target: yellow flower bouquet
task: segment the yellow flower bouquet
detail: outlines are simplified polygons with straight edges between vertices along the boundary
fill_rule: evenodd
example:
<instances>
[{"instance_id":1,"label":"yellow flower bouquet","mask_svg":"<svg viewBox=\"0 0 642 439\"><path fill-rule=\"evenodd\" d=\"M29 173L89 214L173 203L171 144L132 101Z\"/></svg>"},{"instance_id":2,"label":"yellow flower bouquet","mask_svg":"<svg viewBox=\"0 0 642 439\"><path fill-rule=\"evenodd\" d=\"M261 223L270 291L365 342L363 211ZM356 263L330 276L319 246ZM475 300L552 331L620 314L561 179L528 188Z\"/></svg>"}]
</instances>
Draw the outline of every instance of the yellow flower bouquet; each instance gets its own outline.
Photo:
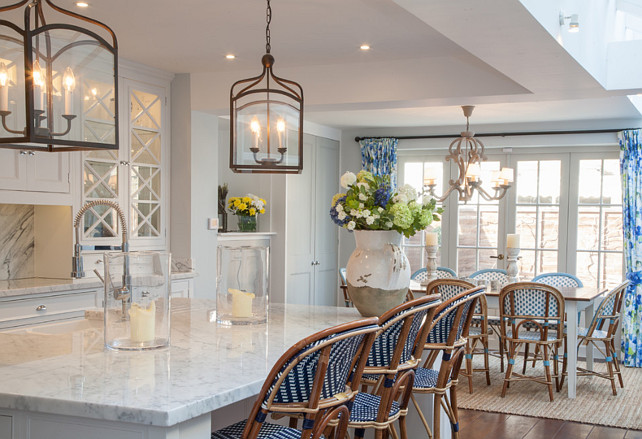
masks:
<instances>
[{"instance_id":1,"label":"yellow flower bouquet","mask_svg":"<svg viewBox=\"0 0 642 439\"><path fill-rule=\"evenodd\" d=\"M228 202L228 207L233 214L240 216L254 216L265 213L266 201L258 196L252 194L248 194L242 197L231 197Z\"/></svg>"}]
</instances>

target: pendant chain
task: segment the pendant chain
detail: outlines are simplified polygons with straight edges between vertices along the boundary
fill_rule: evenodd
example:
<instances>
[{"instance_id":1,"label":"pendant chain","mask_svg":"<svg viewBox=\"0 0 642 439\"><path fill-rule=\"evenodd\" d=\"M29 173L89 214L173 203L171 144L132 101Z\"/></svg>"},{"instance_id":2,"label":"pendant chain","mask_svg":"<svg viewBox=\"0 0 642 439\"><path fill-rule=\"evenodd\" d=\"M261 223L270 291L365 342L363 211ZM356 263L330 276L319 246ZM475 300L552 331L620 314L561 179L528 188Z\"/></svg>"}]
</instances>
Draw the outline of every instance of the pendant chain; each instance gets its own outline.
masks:
<instances>
[{"instance_id":1,"label":"pendant chain","mask_svg":"<svg viewBox=\"0 0 642 439\"><path fill-rule=\"evenodd\" d=\"M267 0L266 21L267 25L266 26L266 53L270 53L271 48L270 39L270 26L272 15L271 5L270 4L270 0Z\"/></svg>"}]
</instances>

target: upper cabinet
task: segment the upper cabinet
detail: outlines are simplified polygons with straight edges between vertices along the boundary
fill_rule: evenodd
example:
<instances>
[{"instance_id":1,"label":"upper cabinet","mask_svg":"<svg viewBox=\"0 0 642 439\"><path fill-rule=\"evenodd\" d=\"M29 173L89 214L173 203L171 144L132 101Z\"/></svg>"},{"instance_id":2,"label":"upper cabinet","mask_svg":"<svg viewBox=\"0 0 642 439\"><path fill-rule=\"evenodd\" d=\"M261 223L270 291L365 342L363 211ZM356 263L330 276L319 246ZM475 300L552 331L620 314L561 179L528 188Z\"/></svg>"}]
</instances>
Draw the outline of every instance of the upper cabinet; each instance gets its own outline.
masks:
<instances>
[{"instance_id":1,"label":"upper cabinet","mask_svg":"<svg viewBox=\"0 0 642 439\"><path fill-rule=\"evenodd\" d=\"M71 185L70 180L70 158L69 153L54 153L7 149L0 149L0 190L43 192L69 194Z\"/></svg>"},{"instance_id":2,"label":"upper cabinet","mask_svg":"<svg viewBox=\"0 0 642 439\"><path fill-rule=\"evenodd\" d=\"M120 149L116 151L95 151L82 153L82 188L81 205L92 200L105 199L117 202L125 211L131 248L162 249L166 247L168 220L169 147L167 98L170 86L158 86L128 79L119 82L122 106L120 110ZM83 219L83 241L92 244L117 244L120 233L116 212L105 206L97 206L87 211ZM113 127L101 126L100 114L90 119L91 126L84 127L92 135L113 136ZM107 103L96 103L102 106L101 112L113 111Z\"/></svg>"}]
</instances>

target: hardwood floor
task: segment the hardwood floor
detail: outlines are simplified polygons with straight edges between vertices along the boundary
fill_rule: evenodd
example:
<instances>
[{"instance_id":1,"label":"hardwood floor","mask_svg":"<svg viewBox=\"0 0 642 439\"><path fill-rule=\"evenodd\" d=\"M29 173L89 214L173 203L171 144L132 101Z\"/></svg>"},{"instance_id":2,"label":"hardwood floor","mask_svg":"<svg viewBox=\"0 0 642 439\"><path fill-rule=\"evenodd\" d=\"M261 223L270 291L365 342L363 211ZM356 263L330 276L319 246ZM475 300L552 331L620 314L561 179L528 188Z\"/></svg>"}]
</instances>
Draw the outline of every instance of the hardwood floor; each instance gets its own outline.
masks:
<instances>
[{"instance_id":1,"label":"hardwood floor","mask_svg":"<svg viewBox=\"0 0 642 439\"><path fill-rule=\"evenodd\" d=\"M460 409L460 439L481 439L485 438L502 439L536 439L540 438L553 439L642 439L642 431L629 430L584 424L574 422L486 412Z\"/></svg>"}]
</instances>

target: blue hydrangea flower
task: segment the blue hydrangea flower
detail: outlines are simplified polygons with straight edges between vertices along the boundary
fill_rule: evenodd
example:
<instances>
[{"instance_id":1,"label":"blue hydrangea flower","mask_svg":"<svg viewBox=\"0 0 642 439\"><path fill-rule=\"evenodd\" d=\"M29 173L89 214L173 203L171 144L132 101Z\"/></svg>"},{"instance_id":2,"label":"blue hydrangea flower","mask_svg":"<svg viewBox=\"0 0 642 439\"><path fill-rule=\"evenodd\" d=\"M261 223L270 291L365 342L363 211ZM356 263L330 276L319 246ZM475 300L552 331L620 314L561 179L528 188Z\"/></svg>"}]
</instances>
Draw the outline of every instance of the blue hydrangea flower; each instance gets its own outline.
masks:
<instances>
[{"instance_id":1,"label":"blue hydrangea flower","mask_svg":"<svg viewBox=\"0 0 642 439\"><path fill-rule=\"evenodd\" d=\"M386 185L381 185L374 193L374 197L375 205L380 207L385 208L389 200L391 195L390 186Z\"/></svg>"}]
</instances>

